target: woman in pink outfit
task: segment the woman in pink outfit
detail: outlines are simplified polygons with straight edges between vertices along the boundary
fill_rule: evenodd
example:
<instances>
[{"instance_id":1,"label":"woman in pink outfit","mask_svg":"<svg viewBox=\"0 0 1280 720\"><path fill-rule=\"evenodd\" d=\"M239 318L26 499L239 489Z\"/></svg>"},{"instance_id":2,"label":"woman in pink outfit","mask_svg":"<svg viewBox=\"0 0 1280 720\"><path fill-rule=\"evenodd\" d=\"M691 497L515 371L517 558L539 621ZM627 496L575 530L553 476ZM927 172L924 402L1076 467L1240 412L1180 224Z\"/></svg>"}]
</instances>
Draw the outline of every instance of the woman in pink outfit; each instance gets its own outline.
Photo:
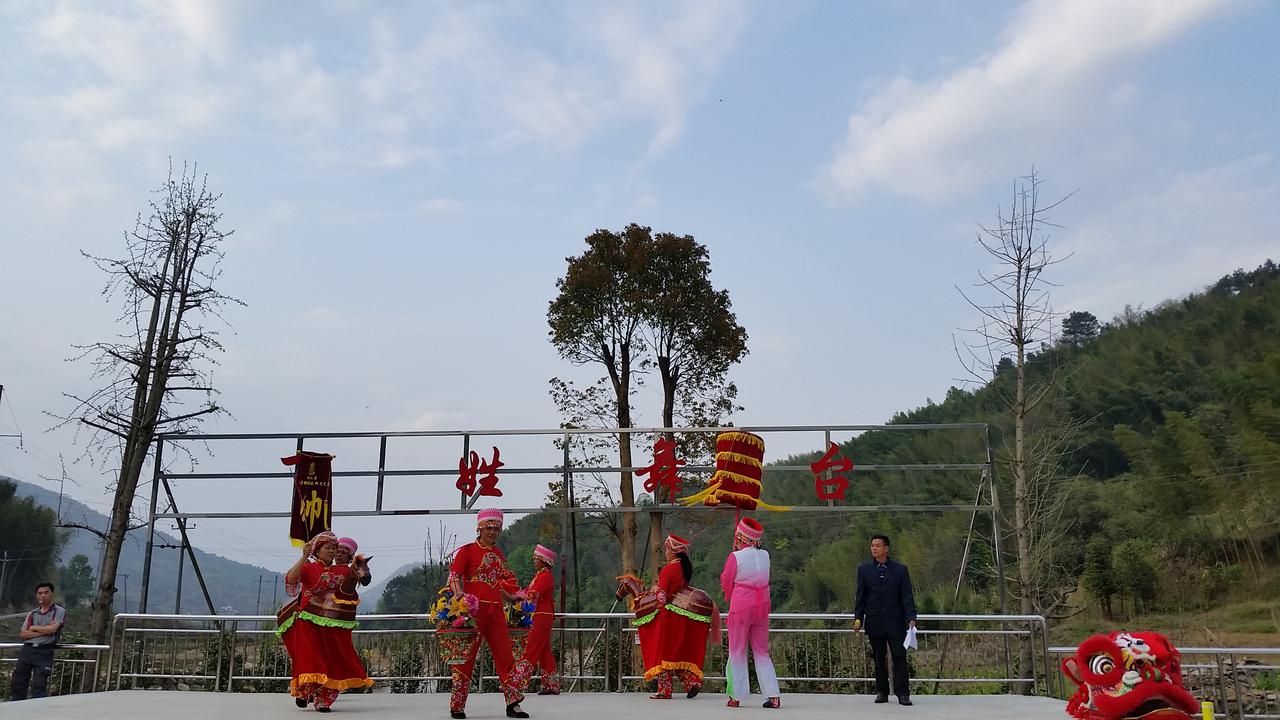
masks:
<instances>
[{"instance_id":1,"label":"woman in pink outfit","mask_svg":"<svg viewBox=\"0 0 1280 720\"><path fill-rule=\"evenodd\" d=\"M769 652L768 627L771 604L769 585L769 554L758 546L765 529L752 518L742 518L736 527L732 553L728 557L720 579L723 591L729 603L728 621L729 653L727 676L728 707L740 707L740 701L750 693L747 659L748 646L753 656L761 689L767 698L762 707L780 708L780 692L777 677Z\"/></svg>"}]
</instances>

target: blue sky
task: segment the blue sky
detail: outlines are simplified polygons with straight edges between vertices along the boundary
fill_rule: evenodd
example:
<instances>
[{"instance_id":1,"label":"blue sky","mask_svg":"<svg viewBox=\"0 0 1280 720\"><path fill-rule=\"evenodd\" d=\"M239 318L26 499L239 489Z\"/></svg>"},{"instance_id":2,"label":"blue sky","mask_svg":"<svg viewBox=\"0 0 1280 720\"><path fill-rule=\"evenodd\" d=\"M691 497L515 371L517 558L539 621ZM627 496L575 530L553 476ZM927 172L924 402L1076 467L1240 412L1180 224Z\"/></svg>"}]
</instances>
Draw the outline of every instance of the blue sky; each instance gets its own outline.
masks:
<instances>
[{"instance_id":1,"label":"blue sky","mask_svg":"<svg viewBox=\"0 0 1280 720\"><path fill-rule=\"evenodd\" d=\"M747 424L874 423L943 395L961 374L951 337L976 319L957 294L987 265L973 235L1008 200L1012 179L1036 165L1049 195L1077 194L1055 214L1054 249L1069 260L1055 269L1054 307L1111 317L1127 304L1148 306L1200 289L1225 273L1274 257L1280 230L1277 111L1280 100L1280 11L1274 3L1178 0L993 3L478 3L24 2L0 2L0 333L0 426L25 432L24 451L0 439L0 472L35 481L83 449L41 416L88 383L86 366L63 362L73 345L109 335L116 310L99 297L103 279L78 251L111 256L173 161L197 161L221 199L229 240L223 286L250 306L229 314L233 326L216 380L233 415L206 426L214 432L551 427L560 422L546 392L551 375L591 378L560 361L546 340L545 309L565 262L594 228L638 223L695 237L711 249L714 283L729 290L752 353L735 372ZM232 557L283 567L292 557L274 524L205 522L195 542ZM388 563L412 558L427 521L391 520L350 525ZM190 485L181 486L180 502L208 507L250 489ZM102 504L102 476L85 464L71 466L77 498ZM216 462L259 469L282 453L270 448L257 455L236 450ZM512 486L513 505L534 503L543 489ZM641 421L655 421L658 398L640 399ZM817 447L780 438L770 455ZM431 504L430 492L419 489L406 502Z\"/></svg>"}]
</instances>

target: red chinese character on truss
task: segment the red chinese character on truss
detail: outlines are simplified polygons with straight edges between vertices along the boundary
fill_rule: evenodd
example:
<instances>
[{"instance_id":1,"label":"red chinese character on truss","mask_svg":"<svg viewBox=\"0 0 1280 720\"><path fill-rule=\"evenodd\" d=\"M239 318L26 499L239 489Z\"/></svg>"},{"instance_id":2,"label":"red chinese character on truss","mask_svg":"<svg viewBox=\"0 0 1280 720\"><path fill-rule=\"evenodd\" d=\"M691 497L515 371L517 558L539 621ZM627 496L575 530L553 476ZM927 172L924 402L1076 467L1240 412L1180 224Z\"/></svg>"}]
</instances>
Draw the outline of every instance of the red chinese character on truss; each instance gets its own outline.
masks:
<instances>
[{"instance_id":1,"label":"red chinese character on truss","mask_svg":"<svg viewBox=\"0 0 1280 720\"><path fill-rule=\"evenodd\" d=\"M645 492L653 493L658 486L667 488L671 499L677 497L680 491L682 481L678 474L679 467L684 465L687 461L675 458L676 446L675 442L664 437L660 437L654 444L654 460L652 464L636 471L637 475L648 476L644 483Z\"/></svg>"},{"instance_id":2,"label":"red chinese character on truss","mask_svg":"<svg viewBox=\"0 0 1280 720\"><path fill-rule=\"evenodd\" d=\"M815 475L815 490L820 501L838 500L844 500L849 481L842 475L834 475L829 478L823 478L823 473L829 470L834 470L839 473L846 473L853 469L853 462L842 455L837 456L839 449L838 445L832 442L823 457L810 465L812 471Z\"/></svg>"},{"instance_id":3,"label":"red chinese character on truss","mask_svg":"<svg viewBox=\"0 0 1280 720\"><path fill-rule=\"evenodd\" d=\"M456 483L456 487L465 494L469 496L475 493L477 484L477 474L486 473L478 478L479 494L483 496L501 497L503 493L497 486L499 479L495 472L506 463L500 462L500 454L498 448L494 446L492 461L482 460L476 451L470 451L469 456L462 456L459 461L459 477Z\"/></svg>"}]
</instances>

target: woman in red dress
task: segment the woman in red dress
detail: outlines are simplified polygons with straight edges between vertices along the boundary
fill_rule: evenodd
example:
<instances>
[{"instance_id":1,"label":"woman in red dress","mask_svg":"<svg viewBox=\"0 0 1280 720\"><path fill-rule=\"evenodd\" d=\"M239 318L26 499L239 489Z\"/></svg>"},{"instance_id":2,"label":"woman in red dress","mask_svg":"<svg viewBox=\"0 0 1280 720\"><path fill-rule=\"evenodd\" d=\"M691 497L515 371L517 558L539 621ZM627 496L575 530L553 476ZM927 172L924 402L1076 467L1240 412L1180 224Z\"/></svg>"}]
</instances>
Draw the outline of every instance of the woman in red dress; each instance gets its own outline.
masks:
<instances>
[{"instance_id":1,"label":"woman in red dress","mask_svg":"<svg viewBox=\"0 0 1280 720\"><path fill-rule=\"evenodd\" d=\"M533 670L525 659L515 660L507 623L506 611L507 601L524 596L515 577L506 564L505 555L495 546L502 530L503 513L496 509L485 509L477 513L478 540L457 549L450 567L448 585L456 598L469 593L477 598L479 606L471 615L475 624L477 637L469 649L466 662L452 665L452 691L450 701L450 715L456 720L465 718L465 705L476 654L481 640L488 644L506 703L506 716L514 718L529 718L519 705L524 698L522 692Z\"/></svg>"},{"instance_id":2,"label":"woman in red dress","mask_svg":"<svg viewBox=\"0 0 1280 720\"><path fill-rule=\"evenodd\" d=\"M554 580L551 570L557 558L556 552L539 544L533 551L534 578L525 590L525 601L535 604L532 627L529 632L522 658L529 662L531 669L537 667L541 669L542 685L538 695L560 695L560 689L556 661L552 652L551 635L555 618L554 591Z\"/></svg>"},{"instance_id":3,"label":"woman in red dress","mask_svg":"<svg viewBox=\"0 0 1280 720\"><path fill-rule=\"evenodd\" d=\"M655 663L646 669L645 680L657 679L657 692L651 699L669 699L672 693L674 677L679 677L689 699L700 693L703 672L702 667L705 657L709 618L693 618L684 610L672 604L676 594L687 586L692 576L692 564L687 555L689 541L670 533L665 543L666 564L660 572L657 587L662 606L655 621L656 629L658 654ZM642 654L644 654L644 640L642 639Z\"/></svg>"},{"instance_id":4,"label":"woman in red dress","mask_svg":"<svg viewBox=\"0 0 1280 720\"><path fill-rule=\"evenodd\" d=\"M334 596L340 592L352 597L360 576L364 573L363 566L330 565L337 551L337 538L329 531L315 537L304 547L303 558L286 573L286 590L298 597L280 617L277 632L288 652L292 666L291 693L300 709L311 701L318 712L327 712L342 690L369 686L373 684L353 646L351 634L355 627L355 605L338 603Z\"/></svg>"}]
</instances>

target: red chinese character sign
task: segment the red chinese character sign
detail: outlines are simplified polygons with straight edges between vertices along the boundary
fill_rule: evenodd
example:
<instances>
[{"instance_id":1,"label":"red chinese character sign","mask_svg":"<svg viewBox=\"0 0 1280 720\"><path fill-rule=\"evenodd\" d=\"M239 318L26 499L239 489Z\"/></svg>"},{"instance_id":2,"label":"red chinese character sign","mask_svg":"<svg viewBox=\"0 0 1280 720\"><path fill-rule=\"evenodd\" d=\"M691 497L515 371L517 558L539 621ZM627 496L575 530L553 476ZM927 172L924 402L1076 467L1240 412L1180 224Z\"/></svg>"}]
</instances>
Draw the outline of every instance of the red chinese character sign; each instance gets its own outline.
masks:
<instances>
[{"instance_id":1,"label":"red chinese character sign","mask_svg":"<svg viewBox=\"0 0 1280 720\"><path fill-rule=\"evenodd\" d=\"M716 470L705 489L680 501L685 505L692 505L700 502L708 506L729 505L745 510L765 509L770 510L790 510L788 507L770 505L761 501L764 442L760 436L744 431L728 431L718 435L716 439Z\"/></svg>"},{"instance_id":2,"label":"red chinese character sign","mask_svg":"<svg viewBox=\"0 0 1280 720\"><path fill-rule=\"evenodd\" d=\"M652 464L636 471L636 475L647 476L644 485L644 491L654 493L659 486L667 489L669 498L674 499L678 496L681 488L682 481L678 474L680 466L686 465L686 461L676 457L676 442L661 436L656 442L654 448L654 460Z\"/></svg>"},{"instance_id":3,"label":"red chinese character sign","mask_svg":"<svg viewBox=\"0 0 1280 720\"><path fill-rule=\"evenodd\" d=\"M470 451L469 456L464 455L459 461L459 475L456 486L460 491L469 497L475 494L478 483L480 496L502 497L503 493L497 486L499 481L496 471L505 464L500 459L500 453L496 445L493 449L492 460L483 460L476 451Z\"/></svg>"},{"instance_id":4,"label":"red chinese character sign","mask_svg":"<svg viewBox=\"0 0 1280 720\"><path fill-rule=\"evenodd\" d=\"M810 465L811 469L815 476L814 483L817 496L820 501L843 500L849 483L848 479L842 475L833 475L829 477L824 477L824 473L831 471L842 473L850 472L853 467L853 462L843 455L839 455L839 447L836 443L832 442L824 455L817 461Z\"/></svg>"},{"instance_id":5,"label":"red chinese character sign","mask_svg":"<svg viewBox=\"0 0 1280 720\"><path fill-rule=\"evenodd\" d=\"M295 468L293 482L293 497L291 505L290 539L293 545L302 546L314 536L331 528L332 475L331 466L334 456L326 453L304 451L281 459L282 463Z\"/></svg>"}]
</instances>

